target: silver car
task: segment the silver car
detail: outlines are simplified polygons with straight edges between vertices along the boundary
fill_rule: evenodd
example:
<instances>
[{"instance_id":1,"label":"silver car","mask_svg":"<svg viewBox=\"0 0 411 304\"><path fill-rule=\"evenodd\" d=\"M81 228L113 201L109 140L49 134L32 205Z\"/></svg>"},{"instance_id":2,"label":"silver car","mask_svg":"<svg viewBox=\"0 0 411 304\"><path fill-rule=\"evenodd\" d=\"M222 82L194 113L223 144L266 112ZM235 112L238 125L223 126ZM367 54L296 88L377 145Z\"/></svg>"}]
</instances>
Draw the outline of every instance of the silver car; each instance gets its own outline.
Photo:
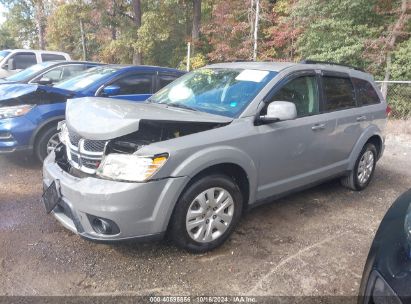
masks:
<instances>
[{"instance_id":1,"label":"silver car","mask_svg":"<svg viewBox=\"0 0 411 304\"><path fill-rule=\"evenodd\" d=\"M341 178L342 184L353 190L362 190L370 183L376 164L384 149L384 130L388 108L370 75L354 68L324 63L285 63L244 62L211 65L187 74L168 85L143 104L95 97L70 100L67 105L65 122L59 125L61 143L44 162L44 189L43 200L47 211L66 227L85 238L100 241L113 241L135 239L157 239L167 234L177 245L194 252L202 252L216 248L227 239L239 221L243 211L273 199L332 178Z\"/></svg>"}]
</instances>

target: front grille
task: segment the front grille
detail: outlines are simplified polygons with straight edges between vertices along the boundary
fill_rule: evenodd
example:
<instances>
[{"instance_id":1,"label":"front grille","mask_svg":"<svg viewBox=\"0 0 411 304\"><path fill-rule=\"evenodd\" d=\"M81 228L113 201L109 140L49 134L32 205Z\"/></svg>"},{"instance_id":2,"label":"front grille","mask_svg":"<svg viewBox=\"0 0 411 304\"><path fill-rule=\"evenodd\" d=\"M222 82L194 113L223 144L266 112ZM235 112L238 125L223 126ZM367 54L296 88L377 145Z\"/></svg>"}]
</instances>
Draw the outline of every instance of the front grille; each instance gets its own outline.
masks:
<instances>
[{"instance_id":1,"label":"front grille","mask_svg":"<svg viewBox=\"0 0 411 304\"><path fill-rule=\"evenodd\" d=\"M80 135L79 135L74 132L71 132L70 130L69 134L69 138L72 145L77 146L78 146L79 142L81 138Z\"/></svg>"},{"instance_id":2,"label":"front grille","mask_svg":"<svg viewBox=\"0 0 411 304\"><path fill-rule=\"evenodd\" d=\"M67 156L69 160L71 165L75 168L89 174L94 174L100 164L104 154L106 145L108 141L100 140L95 140L83 139L81 136L70 130L69 131L70 147L68 147L67 152Z\"/></svg>"},{"instance_id":3,"label":"front grille","mask_svg":"<svg viewBox=\"0 0 411 304\"><path fill-rule=\"evenodd\" d=\"M84 158L80 159L82 160L82 165L90 169L97 169L101 161L99 160L92 160Z\"/></svg>"},{"instance_id":4,"label":"front grille","mask_svg":"<svg viewBox=\"0 0 411 304\"><path fill-rule=\"evenodd\" d=\"M84 140L84 149L88 151L97 152L103 152L107 141L99 140Z\"/></svg>"}]
</instances>

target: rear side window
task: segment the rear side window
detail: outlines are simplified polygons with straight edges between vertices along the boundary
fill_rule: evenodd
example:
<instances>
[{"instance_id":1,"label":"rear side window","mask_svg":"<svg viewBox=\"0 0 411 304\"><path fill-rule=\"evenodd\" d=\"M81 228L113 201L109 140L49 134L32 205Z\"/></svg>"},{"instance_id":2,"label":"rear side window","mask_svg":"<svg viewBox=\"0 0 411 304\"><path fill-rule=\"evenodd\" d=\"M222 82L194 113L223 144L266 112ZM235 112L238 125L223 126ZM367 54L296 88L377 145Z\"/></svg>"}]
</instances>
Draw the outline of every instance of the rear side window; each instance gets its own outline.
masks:
<instances>
[{"instance_id":1,"label":"rear side window","mask_svg":"<svg viewBox=\"0 0 411 304\"><path fill-rule=\"evenodd\" d=\"M158 74L159 84L158 90L164 87L173 81L177 78L178 78L177 76L169 75L164 75L160 74L159 76Z\"/></svg>"},{"instance_id":2,"label":"rear side window","mask_svg":"<svg viewBox=\"0 0 411 304\"><path fill-rule=\"evenodd\" d=\"M52 70L44 74L43 74L41 78L49 78L53 83L57 82L61 80L61 74L63 69L62 67L58 67L58 68Z\"/></svg>"},{"instance_id":3,"label":"rear side window","mask_svg":"<svg viewBox=\"0 0 411 304\"><path fill-rule=\"evenodd\" d=\"M323 86L325 101L325 110L329 112L329 111L333 111L351 108L356 106L354 90L350 79L345 77L323 76Z\"/></svg>"},{"instance_id":4,"label":"rear side window","mask_svg":"<svg viewBox=\"0 0 411 304\"><path fill-rule=\"evenodd\" d=\"M14 61L14 69L25 69L37 63L35 54L33 53L17 53L12 57Z\"/></svg>"},{"instance_id":5,"label":"rear side window","mask_svg":"<svg viewBox=\"0 0 411 304\"><path fill-rule=\"evenodd\" d=\"M85 70L85 66L83 65L67 65L69 66L64 66L63 69L62 80L75 76Z\"/></svg>"},{"instance_id":6,"label":"rear side window","mask_svg":"<svg viewBox=\"0 0 411 304\"><path fill-rule=\"evenodd\" d=\"M147 74L145 75L138 74L140 75L129 75L115 81L112 85L119 86L120 88L120 92L118 95L142 94L152 94L152 75Z\"/></svg>"},{"instance_id":7,"label":"rear side window","mask_svg":"<svg viewBox=\"0 0 411 304\"><path fill-rule=\"evenodd\" d=\"M63 55L51 54L41 54L41 57L43 62L46 61L56 61L61 60L65 61L66 59Z\"/></svg>"},{"instance_id":8,"label":"rear side window","mask_svg":"<svg viewBox=\"0 0 411 304\"><path fill-rule=\"evenodd\" d=\"M368 81L361 79L356 78L352 78L355 87L357 99L361 105L367 105L376 104L380 103L380 99L377 93L374 88Z\"/></svg>"}]
</instances>

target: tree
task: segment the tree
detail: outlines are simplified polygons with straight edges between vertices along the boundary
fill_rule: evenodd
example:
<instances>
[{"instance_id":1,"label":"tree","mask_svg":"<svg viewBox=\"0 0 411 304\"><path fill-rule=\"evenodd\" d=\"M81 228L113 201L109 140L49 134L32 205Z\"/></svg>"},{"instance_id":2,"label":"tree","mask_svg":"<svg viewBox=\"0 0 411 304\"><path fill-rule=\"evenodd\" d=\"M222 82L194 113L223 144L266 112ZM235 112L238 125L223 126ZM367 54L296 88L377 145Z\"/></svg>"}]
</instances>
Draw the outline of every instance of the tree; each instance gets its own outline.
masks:
<instances>
[{"instance_id":1,"label":"tree","mask_svg":"<svg viewBox=\"0 0 411 304\"><path fill-rule=\"evenodd\" d=\"M70 53L75 58L82 58L83 50L82 52L81 33L81 12L79 4L63 4L57 8L55 12L48 18L47 34L46 35L50 49L54 50L58 50Z\"/></svg>"},{"instance_id":2,"label":"tree","mask_svg":"<svg viewBox=\"0 0 411 304\"><path fill-rule=\"evenodd\" d=\"M4 24L0 26L0 49L12 49L22 47L16 42L7 26Z\"/></svg>"},{"instance_id":3,"label":"tree","mask_svg":"<svg viewBox=\"0 0 411 304\"><path fill-rule=\"evenodd\" d=\"M135 27L135 30L138 32L141 27L142 21L142 17L141 4L140 0L132 0L133 12L133 19ZM137 64L139 65L143 63L142 55L141 51L138 49L134 51L133 60L133 64ZM137 38L138 40L138 35Z\"/></svg>"},{"instance_id":4,"label":"tree","mask_svg":"<svg viewBox=\"0 0 411 304\"><path fill-rule=\"evenodd\" d=\"M363 54L366 48L366 41L373 38L377 37L381 29L382 20L375 10L378 0L300 0L293 14L299 21L299 25L303 30L297 41L298 54L302 58L307 58L319 60L339 62L359 66L365 68L369 63L364 58Z\"/></svg>"},{"instance_id":5,"label":"tree","mask_svg":"<svg viewBox=\"0 0 411 304\"><path fill-rule=\"evenodd\" d=\"M193 12L192 33L192 37L191 35L193 47L196 45L200 37L201 16L201 0L193 0Z\"/></svg>"},{"instance_id":6,"label":"tree","mask_svg":"<svg viewBox=\"0 0 411 304\"><path fill-rule=\"evenodd\" d=\"M234 0L232 1L224 1L218 2L213 5L212 16L211 20L204 26L203 31L207 38L207 42L210 46L211 50L207 55L210 61L223 61L244 60L248 60L252 59L252 41L250 23L248 18L249 2L246 0ZM249 33L248 35L244 33Z\"/></svg>"},{"instance_id":7,"label":"tree","mask_svg":"<svg viewBox=\"0 0 411 304\"><path fill-rule=\"evenodd\" d=\"M56 3L51 0L0 0L0 2L8 8L8 12L6 15L12 34L26 45L37 48L43 49L46 47L45 34L46 23L47 17L53 9Z\"/></svg>"},{"instance_id":8,"label":"tree","mask_svg":"<svg viewBox=\"0 0 411 304\"><path fill-rule=\"evenodd\" d=\"M34 13L35 23L36 25L38 37L38 45L40 49L44 50L46 45L45 39L45 35L46 19L45 4L43 0L32 0L32 5L33 3L35 8Z\"/></svg>"},{"instance_id":9,"label":"tree","mask_svg":"<svg viewBox=\"0 0 411 304\"><path fill-rule=\"evenodd\" d=\"M400 35L401 31L407 24L410 17L407 13L407 6L408 0L402 0L400 13L390 33L389 38L387 42L387 48L388 48L386 56L386 66L384 78L384 81L388 81L390 78L391 71L392 55L392 51L396 44L397 40ZM382 86L382 93L385 99L387 95L387 82L384 82Z\"/></svg>"},{"instance_id":10,"label":"tree","mask_svg":"<svg viewBox=\"0 0 411 304\"><path fill-rule=\"evenodd\" d=\"M38 47L37 31L33 16L34 16L34 10L32 5L27 1L12 1L0 0L0 2L8 8L7 12L5 15L6 19L5 23L12 37L17 41L21 42L22 45L26 45L30 47Z\"/></svg>"}]
</instances>

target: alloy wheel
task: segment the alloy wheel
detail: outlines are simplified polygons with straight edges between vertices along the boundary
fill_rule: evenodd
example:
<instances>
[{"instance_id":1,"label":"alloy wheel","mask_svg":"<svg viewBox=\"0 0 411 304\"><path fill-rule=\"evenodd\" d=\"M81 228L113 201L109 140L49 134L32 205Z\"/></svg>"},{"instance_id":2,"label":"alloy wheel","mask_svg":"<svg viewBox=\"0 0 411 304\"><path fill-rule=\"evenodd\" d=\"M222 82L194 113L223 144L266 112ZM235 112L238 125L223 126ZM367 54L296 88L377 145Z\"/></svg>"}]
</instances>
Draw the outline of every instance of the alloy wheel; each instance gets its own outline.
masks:
<instances>
[{"instance_id":1,"label":"alloy wheel","mask_svg":"<svg viewBox=\"0 0 411 304\"><path fill-rule=\"evenodd\" d=\"M186 228L189 235L192 239L198 242L205 243L213 241L220 237L229 227L234 215L234 203L233 198L227 190L217 187L213 187L202 192L197 196L194 199L189 206L186 217Z\"/></svg>"},{"instance_id":2,"label":"alloy wheel","mask_svg":"<svg viewBox=\"0 0 411 304\"><path fill-rule=\"evenodd\" d=\"M358 167L357 174L358 180L360 184L366 184L369 179L371 175L374 168L374 155L372 151L368 150L362 155L362 156L359 162Z\"/></svg>"},{"instance_id":3,"label":"alloy wheel","mask_svg":"<svg viewBox=\"0 0 411 304\"><path fill-rule=\"evenodd\" d=\"M55 134L51 137L47 143L47 154L48 154L54 150L60 142L59 136L57 132L56 134Z\"/></svg>"}]
</instances>

